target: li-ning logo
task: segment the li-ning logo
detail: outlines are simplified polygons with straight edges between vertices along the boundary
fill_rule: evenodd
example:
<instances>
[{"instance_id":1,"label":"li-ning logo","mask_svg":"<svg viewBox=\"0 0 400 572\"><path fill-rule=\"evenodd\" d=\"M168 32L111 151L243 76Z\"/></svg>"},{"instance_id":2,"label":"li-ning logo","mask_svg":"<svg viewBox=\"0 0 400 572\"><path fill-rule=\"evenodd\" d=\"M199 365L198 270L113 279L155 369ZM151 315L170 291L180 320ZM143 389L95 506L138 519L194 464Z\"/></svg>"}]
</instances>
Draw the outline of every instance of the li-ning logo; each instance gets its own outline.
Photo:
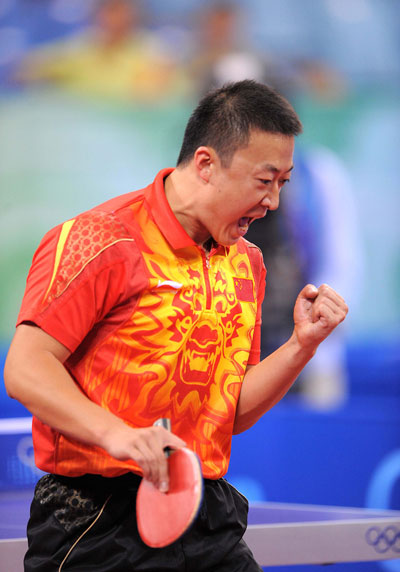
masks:
<instances>
[{"instance_id":1,"label":"li-ning logo","mask_svg":"<svg viewBox=\"0 0 400 572\"><path fill-rule=\"evenodd\" d=\"M375 526L368 529L366 533L366 542L370 545L379 553L383 554L390 550L397 553L400 553L400 529L393 525L389 525L383 529Z\"/></svg>"}]
</instances>

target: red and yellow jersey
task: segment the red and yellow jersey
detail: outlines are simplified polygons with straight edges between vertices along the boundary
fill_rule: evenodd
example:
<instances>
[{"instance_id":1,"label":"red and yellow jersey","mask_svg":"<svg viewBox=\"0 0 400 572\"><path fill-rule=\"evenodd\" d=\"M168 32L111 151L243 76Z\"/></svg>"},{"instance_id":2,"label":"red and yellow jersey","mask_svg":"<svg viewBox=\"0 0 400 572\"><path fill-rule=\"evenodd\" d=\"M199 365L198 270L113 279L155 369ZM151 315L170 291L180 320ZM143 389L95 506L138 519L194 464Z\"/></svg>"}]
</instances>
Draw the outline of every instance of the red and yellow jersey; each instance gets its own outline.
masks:
<instances>
[{"instance_id":1,"label":"red and yellow jersey","mask_svg":"<svg viewBox=\"0 0 400 572\"><path fill-rule=\"evenodd\" d=\"M182 438L200 456L204 477L219 478L227 472L236 407L246 366L260 361L260 341L261 305L264 293L265 271L260 250L242 238L232 247L216 246L209 255L188 236L175 217L165 197L163 179L172 170L162 170L148 188L111 200L55 228L45 236L34 257L18 322L33 322L68 348L72 353L64 365L87 397L136 428L150 426L160 417L170 417L173 432ZM64 436L34 418L33 433L36 463L44 471L73 476L89 473L116 476L128 471L141 472L136 462L115 460L99 447L89 446Z\"/></svg>"}]
</instances>

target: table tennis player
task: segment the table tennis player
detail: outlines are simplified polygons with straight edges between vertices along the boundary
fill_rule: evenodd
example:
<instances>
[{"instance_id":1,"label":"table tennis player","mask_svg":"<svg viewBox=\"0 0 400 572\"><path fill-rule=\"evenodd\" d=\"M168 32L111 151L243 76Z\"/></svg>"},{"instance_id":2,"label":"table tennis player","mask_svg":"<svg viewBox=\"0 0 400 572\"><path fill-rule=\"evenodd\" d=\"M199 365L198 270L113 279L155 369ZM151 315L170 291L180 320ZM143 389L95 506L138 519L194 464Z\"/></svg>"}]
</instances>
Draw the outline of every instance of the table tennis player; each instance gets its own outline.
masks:
<instances>
[{"instance_id":1,"label":"table tennis player","mask_svg":"<svg viewBox=\"0 0 400 572\"><path fill-rule=\"evenodd\" d=\"M45 235L34 256L5 369L6 386L10 396L22 402L33 414L33 436L36 465L46 473L36 485L28 528L28 546L24 571L84 570L109 571L260 571L243 537L247 521L248 501L223 478L228 468L232 435L246 430L283 397L322 342L345 317L348 309L340 295L327 285L305 285L295 302L293 335L276 351L260 362L260 328L265 272L261 251L243 238L252 222L278 207L280 192L291 177L295 136L303 129L296 113L285 99L265 85L248 80L227 85L204 96L188 121L176 168L163 169L147 188L114 198L54 228ZM163 548L149 548L137 534L134 498L142 476L167 495L168 473L164 448L179 449L185 445L199 456L204 480L204 496L200 510L190 529L177 541ZM152 424L160 417L171 419L172 431Z\"/></svg>"}]
</instances>

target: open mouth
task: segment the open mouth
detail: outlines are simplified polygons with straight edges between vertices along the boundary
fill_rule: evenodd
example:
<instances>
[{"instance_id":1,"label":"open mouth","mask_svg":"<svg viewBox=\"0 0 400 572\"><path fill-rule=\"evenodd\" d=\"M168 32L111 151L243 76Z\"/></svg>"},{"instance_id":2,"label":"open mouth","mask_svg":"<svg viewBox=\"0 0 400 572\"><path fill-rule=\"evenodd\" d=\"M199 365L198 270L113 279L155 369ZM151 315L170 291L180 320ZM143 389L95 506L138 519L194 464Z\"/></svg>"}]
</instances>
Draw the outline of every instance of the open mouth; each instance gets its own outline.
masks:
<instances>
[{"instance_id":1,"label":"open mouth","mask_svg":"<svg viewBox=\"0 0 400 572\"><path fill-rule=\"evenodd\" d=\"M248 228L249 224L250 226L251 218L249 217L241 217L238 222L239 228Z\"/></svg>"},{"instance_id":2,"label":"open mouth","mask_svg":"<svg viewBox=\"0 0 400 572\"><path fill-rule=\"evenodd\" d=\"M247 231L252 220L250 217L241 217L238 221L238 227L240 235L243 236Z\"/></svg>"}]
</instances>

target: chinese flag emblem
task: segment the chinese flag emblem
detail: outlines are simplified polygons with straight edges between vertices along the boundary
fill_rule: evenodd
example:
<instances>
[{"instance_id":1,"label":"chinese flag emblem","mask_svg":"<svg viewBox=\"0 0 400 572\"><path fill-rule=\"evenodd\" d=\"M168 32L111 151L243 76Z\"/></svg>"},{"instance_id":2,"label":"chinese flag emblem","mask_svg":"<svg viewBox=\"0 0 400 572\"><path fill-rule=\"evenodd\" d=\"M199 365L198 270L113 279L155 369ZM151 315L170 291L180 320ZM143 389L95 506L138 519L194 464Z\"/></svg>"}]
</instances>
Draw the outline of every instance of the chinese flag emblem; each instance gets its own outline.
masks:
<instances>
[{"instance_id":1,"label":"chinese flag emblem","mask_svg":"<svg viewBox=\"0 0 400 572\"><path fill-rule=\"evenodd\" d=\"M234 284L236 295L237 301L250 302L255 302L254 296L253 285L253 281L250 279L234 277Z\"/></svg>"}]
</instances>

